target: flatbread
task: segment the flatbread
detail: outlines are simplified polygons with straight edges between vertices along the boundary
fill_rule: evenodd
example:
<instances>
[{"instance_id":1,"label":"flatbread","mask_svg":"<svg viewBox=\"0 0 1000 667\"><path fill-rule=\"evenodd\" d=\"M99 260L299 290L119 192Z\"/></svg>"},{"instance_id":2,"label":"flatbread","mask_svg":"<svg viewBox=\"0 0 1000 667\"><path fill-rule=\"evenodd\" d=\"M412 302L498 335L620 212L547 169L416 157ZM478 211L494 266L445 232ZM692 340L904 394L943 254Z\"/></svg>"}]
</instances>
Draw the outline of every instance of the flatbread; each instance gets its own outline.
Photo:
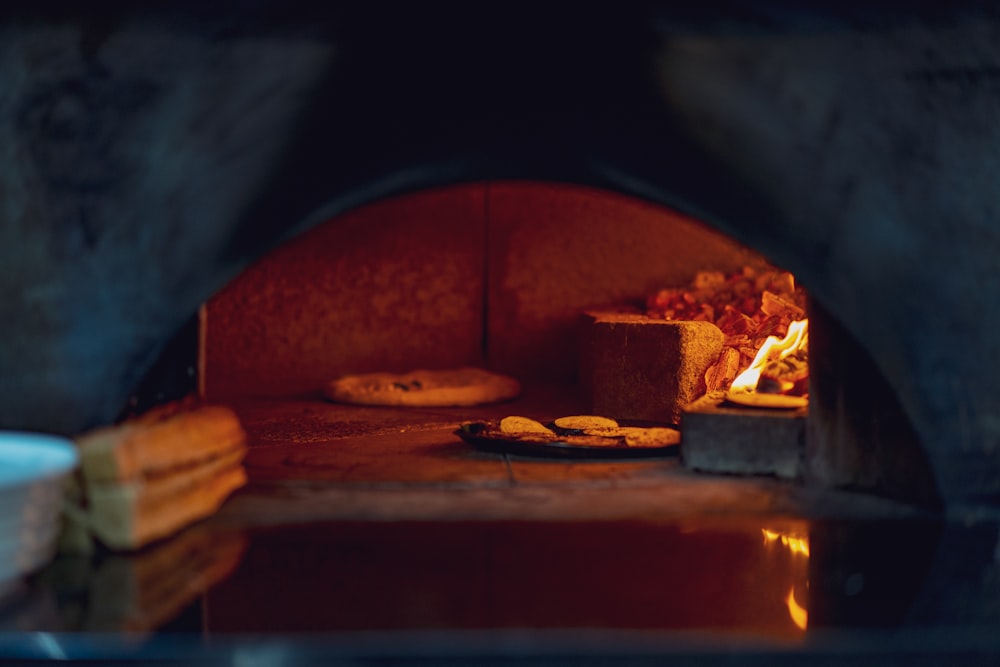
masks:
<instances>
[{"instance_id":1,"label":"flatbread","mask_svg":"<svg viewBox=\"0 0 1000 667\"><path fill-rule=\"evenodd\" d=\"M624 433L626 445L630 447L653 447L655 448L676 445L680 443L680 432L676 430L667 428L631 428Z\"/></svg>"},{"instance_id":2,"label":"flatbread","mask_svg":"<svg viewBox=\"0 0 1000 667\"><path fill-rule=\"evenodd\" d=\"M522 435L532 433L537 434L556 435L553 431L537 421L529 418L518 416L509 416L502 419L500 423L501 432L508 435Z\"/></svg>"},{"instance_id":3,"label":"flatbread","mask_svg":"<svg viewBox=\"0 0 1000 667\"><path fill-rule=\"evenodd\" d=\"M513 378L477 368L468 367L456 369L436 370L417 370L406 374L378 373L345 376L327 383L323 393L329 400L357 405L422 407L454 407L479 405L513 399L520 393L520 384Z\"/></svg>"},{"instance_id":4,"label":"flatbread","mask_svg":"<svg viewBox=\"0 0 1000 667\"><path fill-rule=\"evenodd\" d=\"M585 431L589 429L612 428L619 427L618 422L612 419L600 416L590 415L575 415L557 418L554 422L555 426L562 429L571 430Z\"/></svg>"},{"instance_id":5,"label":"flatbread","mask_svg":"<svg viewBox=\"0 0 1000 667\"><path fill-rule=\"evenodd\" d=\"M680 432L672 428L658 427L610 426L589 428L584 430L568 429L563 433L554 432L538 421L518 416L510 416L498 422L464 422L457 433L465 440L467 436L484 440L491 440L501 443L528 443L540 445L552 445L587 448L646 449L660 449L680 444Z\"/></svg>"}]
</instances>

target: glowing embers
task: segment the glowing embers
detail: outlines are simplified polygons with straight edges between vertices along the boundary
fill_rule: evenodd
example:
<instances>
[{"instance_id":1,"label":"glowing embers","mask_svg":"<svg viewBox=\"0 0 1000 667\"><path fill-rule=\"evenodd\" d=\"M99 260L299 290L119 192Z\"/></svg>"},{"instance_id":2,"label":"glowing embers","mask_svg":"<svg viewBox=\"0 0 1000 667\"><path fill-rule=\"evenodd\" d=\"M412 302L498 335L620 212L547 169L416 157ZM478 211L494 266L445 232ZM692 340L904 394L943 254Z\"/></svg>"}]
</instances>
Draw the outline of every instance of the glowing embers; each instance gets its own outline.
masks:
<instances>
[{"instance_id":1,"label":"glowing embers","mask_svg":"<svg viewBox=\"0 0 1000 667\"><path fill-rule=\"evenodd\" d=\"M808 561L810 553L808 536L798 535L791 532L761 528L765 545L774 546L779 545L783 547L782 552L787 553L791 560L787 567L792 575L800 575L804 582L801 586L798 581L792 584L784 598L784 603L787 608L789 617L796 627L805 632L808 626L808 609L800 601L803 596L808 593Z\"/></svg>"},{"instance_id":2,"label":"glowing embers","mask_svg":"<svg viewBox=\"0 0 1000 667\"><path fill-rule=\"evenodd\" d=\"M808 399L804 392L808 378L808 319L790 322L787 334L781 339L775 336L768 337L757 353L749 368L734 379L725 397L729 401L754 407L769 407L792 408L808 406ZM784 393L798 391L799 395Z\"/></svg>"},{"instance_id":3,"label":"glowing embers","mask_svg":"<svg viewBox=\"0 0 1000 667\"><path fill-rule=\"evenodd\" d=\"M709 366L704 374L705 393L730 391L734 402L761 407L799 408L807 404L806 391L808 377L807 342L805 319L806 293L795 284L793 274L770 267L756 268L747 266L740 272L728 276L712 271L699 272L688 287L661 290L647 299L647 315L654 319L705 321L714 323L724 335L724 344L717 360Z\"/></svg>"}]
</instances>

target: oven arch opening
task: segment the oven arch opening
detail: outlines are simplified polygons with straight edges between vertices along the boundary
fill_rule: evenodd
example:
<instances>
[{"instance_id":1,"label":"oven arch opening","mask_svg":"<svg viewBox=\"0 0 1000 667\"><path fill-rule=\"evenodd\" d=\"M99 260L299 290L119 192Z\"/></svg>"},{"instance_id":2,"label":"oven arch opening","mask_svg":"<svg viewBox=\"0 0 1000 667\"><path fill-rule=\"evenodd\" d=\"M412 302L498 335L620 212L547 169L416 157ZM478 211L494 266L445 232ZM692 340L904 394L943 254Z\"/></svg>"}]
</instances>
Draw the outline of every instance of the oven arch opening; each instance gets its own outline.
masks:
<instances>
[{"instance_id":1,"label":"oven arch opening","mask_svg":"<svg viewBox=\"0 0 1000 667\"><path fill-rule=\"evenodd\" d=\"M656 204L610 190L556 182L499 180L436 187L372 202L318 224L265 255L208 301L201 314L200 392L212 401L251 395L291 395L315 393L329 380L342 374L470 365L487 367L531 382L578 383L579 314L589 309L642 304L646 295L662 287L684 285L700 270L731 272L768 263L762 254L698 221ZM812 390L819 402L809 415L802 470L806 483L862 490L931 507L941 502L927 459L892 390L863 348L826 308L815 305L822 356Z\"/></svg>"}]
</instances>

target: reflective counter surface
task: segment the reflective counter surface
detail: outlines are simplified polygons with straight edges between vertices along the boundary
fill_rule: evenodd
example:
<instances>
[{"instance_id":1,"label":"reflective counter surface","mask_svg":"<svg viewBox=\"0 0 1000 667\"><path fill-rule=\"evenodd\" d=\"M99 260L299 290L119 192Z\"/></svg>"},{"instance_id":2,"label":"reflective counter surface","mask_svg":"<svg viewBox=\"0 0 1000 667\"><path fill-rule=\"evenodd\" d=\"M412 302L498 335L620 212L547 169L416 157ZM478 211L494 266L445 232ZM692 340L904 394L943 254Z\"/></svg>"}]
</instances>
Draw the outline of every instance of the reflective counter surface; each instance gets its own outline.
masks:
<instances>
[{"instance_id":1,"label":"reflective counter surface","mask_svg":"<svg viewBox=\"0 0 1000 667\"><path fill-rule=\"evenodd\" d=\"M594 661L686 656L710 662L738 656L740 661L875 658L882 664L920 664L920 660L994 664L1000 652L1000 558L997 522L956 526L930 519L892 521L764 519L749 517L704 517L683 521L547 522L329 522L228 532L201 526L135 557L107 556L95 562L62 558L5 597L0 652L6 658L149 660L248 664L238 657L245 651L282 660L281 664L341 660L440 661L475 664L481 660Z\"/></svg>"},{"instance_id":2,"label":"reflective counter surface","mask_svg":"<svg viewBox=\"0 0 1000 667\"><path fill-rule=\"evenodd\" d=\"M880 664L1000 664L1000 511L959 509L937 516L892 501L764 478L703 475L686 470L674 456L634 460L555 460L478 452L453 435L459 421L517 413L549 418L578 409L558 391L530 400L464 412L345 408L313 398L250 401L235 406L249 434L248 483L214 517L132 555L100 553L88 558L60 557L29 579L8 585L0 597L0 660L64 658L116 663L293 664L649 664L689 660L711 664L830 664L858 659Z\"/></svg>"}]
</instances>

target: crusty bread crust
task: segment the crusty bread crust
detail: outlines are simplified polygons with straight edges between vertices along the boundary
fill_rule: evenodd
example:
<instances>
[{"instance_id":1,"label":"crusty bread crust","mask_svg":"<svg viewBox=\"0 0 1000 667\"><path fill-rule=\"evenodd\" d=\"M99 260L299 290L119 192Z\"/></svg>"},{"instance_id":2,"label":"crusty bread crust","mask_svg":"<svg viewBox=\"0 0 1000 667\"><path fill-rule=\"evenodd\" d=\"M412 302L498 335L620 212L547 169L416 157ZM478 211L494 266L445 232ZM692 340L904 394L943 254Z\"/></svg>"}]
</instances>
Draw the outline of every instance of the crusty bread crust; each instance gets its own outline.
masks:
<instances>
[{"instance_id":1,"label":"crusty bread crust","mask_svg":"<svg viewBox=\"0 0 1000 667\"><path fill-rule=\"evenodd\" d=\"M195 521L212 515L231 493L245 484L247 480L243 467L238 464L216 471L214 466L200 466L196 472L184 472L182 480L170 480L165 487L149 489L145 484L118 484L91 487L86 518L93 533L106 546L113 549L135 549L170 534Z\"/></svg>"},{"instance_id":2,"label":"crusty bread crust","mask_svg":"<svg viewBox=\"0 0 1000 667\"><path fill-rule=\"evenodd\" d=\"M520 394L520 384L513 378L481 369L468 367L448 370L419 370L404 374L378 373L346 376L328 383L323 393L331 401L360 405L420 407L451 407L470 406L509 400Z\"/></svg>"},{"instance_id":3,"label":"crusty bread crust","mask_svg":"<svg viewBox=\"0 0 1000 667\"><path fill-rule=\"evenodd\" d=\"M183 412L152 423L139 421L100 429L85 434L77 439L84 479L89 483L102 483L114 481L135 481L215 457L243 445L245 434L236 415L228 408L220 406L205 406L190 412Z\"/></svg>"},{"instance_id":4,"label":"crusty bread crust","mask_svg":"<svg viewBox=\"0 0 1000 667\"><path fill-rule=\"evenodd\" d=\"M63 548L86 553L91 535L110 549L132 550L173 533L193 522L214 513L229 494L247 482L241 463L247 450L245 433L237 417L228 407L205 406L189 410L162 409L157 413L85 434L77 440L81 456L81 471L65 495L70 528L64 535Z\"/></svg>"}]
</instances>

